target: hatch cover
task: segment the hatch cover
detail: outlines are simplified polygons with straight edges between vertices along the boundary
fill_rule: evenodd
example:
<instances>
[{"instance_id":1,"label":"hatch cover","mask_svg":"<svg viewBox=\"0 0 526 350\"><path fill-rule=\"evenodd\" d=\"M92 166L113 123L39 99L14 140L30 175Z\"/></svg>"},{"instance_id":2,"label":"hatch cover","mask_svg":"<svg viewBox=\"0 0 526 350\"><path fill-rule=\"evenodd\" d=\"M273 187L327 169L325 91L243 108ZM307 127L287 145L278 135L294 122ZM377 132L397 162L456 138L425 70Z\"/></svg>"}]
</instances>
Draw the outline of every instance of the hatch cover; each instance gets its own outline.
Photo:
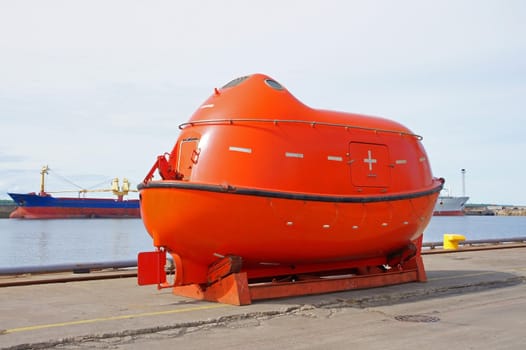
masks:
<instances>
[{"instance_id":1,"label":"hatch cover","mask_svg":"<svg viewBox=\"0 0 526 350\"><path fill-rule=\"evenodd\" d=\"M189 138L182 140L179 146L179 150L177 166L177 171L183 175L183 180L188 180L191 175L193 166L198 163L200 153L200 149L198 148L199 138Z\"/></svg>"},{"instance_id":2,"label":"hatch cover","mask_svg":"<svg viewBox=\"0 0 526 350\"><path fill-rule=\"evenodd\" d=\"M389 153L387 145L355 142L350 142L349 147L349 160L351 175L351 180L353 185L359 187L388 187L390 183Z\"/></svg>"}]
</instances>

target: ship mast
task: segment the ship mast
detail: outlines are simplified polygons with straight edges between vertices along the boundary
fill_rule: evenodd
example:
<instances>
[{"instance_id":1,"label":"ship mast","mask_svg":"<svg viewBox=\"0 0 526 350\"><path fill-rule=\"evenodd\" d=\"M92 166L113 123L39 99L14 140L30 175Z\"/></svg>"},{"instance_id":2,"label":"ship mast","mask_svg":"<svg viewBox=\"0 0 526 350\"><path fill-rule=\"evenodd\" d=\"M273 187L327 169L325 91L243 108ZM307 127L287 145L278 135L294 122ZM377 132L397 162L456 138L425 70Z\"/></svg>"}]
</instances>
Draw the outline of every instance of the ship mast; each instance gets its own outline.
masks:
<instances>
[{"instance_id":1,"label":"ship mast","mask_svg":"<svg viewBox=\"0 0 526 350\"><path fill-rule=\"evenodd\" d=\"M45 188L45 175L48 174L49 167L46 165L44 166L43 166L40 173L41 175L40 194L41 196L46 195Z\"/></svg>"},{"instance_id":2,"label":"ship mast","mask_svg":"<svg viewBox=\"0 0 526 350\"><path fill-rule=\"evenodd\" d=\"M461 169L462 177L462 196L464 197L466 196L465 191L465 177L466 169Z\"/></svg>"}]
</instances>

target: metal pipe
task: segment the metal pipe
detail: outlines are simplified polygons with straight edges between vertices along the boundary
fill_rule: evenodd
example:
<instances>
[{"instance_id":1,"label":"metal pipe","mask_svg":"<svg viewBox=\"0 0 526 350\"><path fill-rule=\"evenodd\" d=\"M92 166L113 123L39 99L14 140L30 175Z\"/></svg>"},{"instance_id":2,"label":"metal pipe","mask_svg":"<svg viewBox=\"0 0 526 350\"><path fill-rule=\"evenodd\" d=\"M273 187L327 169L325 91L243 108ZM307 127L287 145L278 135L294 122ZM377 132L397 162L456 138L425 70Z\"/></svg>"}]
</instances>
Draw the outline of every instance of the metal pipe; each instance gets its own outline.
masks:
<instances>
[{"instance_id":1,"label":"metal pipe","mask_svg":"<svg viewBox=\"0 0 526 350\"><path fill-rule=\"evenodd\" d=\"M473 240L459 241L459 245L464 245L464 246L468 245L485 244L491 244L514 243L522 243L526 242L526 237L514 237L510 238L487 239ZM421 247L426 247L432 249L443 246L443 242L442 241L438 242L424 242Z\"/></svg>"},{"instance_id":2,"label":"metal pipe","mask_svg":"<svg viewBox=\"0 0 526 350\"><path fill-rule=\"evenodd\" d=\"M126 260L124 261L92 262L55 264L34 266L24 266L0 268L0 275L13 275L26 274L45 273L68 272L70 271L74 273L86 273L92 270L128 268L132 268L137 266L137 260Z\"/></svg>"}]
</instances>

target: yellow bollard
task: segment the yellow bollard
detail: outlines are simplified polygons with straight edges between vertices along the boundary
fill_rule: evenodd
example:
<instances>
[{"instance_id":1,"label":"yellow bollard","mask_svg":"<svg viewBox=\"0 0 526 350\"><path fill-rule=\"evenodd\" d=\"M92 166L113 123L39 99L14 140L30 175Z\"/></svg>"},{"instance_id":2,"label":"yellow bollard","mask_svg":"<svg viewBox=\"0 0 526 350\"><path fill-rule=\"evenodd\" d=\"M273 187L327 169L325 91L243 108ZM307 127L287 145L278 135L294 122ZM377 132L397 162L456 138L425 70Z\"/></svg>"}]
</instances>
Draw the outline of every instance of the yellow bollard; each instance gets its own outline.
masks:
<instances>
[{"instance_id":1,"label":"yellow bollard","mask_svg":"<svg viewBox=\"0 0 526 350\"><path fill-rule=\"evenodd\" d=\"M465 236L458 234L444 234L443 237L443 249L446 250L457 250L458 248L458 242L466 240Z\"/></svg>"}]
</instances>

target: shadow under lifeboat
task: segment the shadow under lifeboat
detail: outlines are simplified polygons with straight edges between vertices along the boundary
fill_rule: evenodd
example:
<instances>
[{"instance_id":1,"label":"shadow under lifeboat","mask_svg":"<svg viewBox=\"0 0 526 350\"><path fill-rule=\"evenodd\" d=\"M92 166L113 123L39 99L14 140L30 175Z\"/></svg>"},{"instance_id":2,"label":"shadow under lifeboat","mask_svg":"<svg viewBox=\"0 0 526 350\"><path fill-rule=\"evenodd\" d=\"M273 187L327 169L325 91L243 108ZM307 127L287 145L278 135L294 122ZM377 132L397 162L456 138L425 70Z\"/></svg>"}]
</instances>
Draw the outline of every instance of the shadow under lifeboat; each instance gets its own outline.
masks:
<instances>
[{"instance_id":1,"label":"shadow under lifeboat","mask_svg":"<svg viewBox=\"0 0 526 350\"><path fill-rule=\"evenodd\" d=\"M305 274L314 275L383 273L395 267L400 269L412 259L419 259L423 232L432 216L436 200L445 180L433 177L421 137L400 124L386 119L356 114L314 109L303 104L278 82L260 73L235 79L214 92L180 128L181 132L172 151L158 157L153 167L139 186L142 219L157 251L139 254L139 283L174 287L174 292L192 284L199 289L194 294L203 294L212 284L233 273L242 275L249 283ZM176 267L173 283L167 284L165 273L166 252L170 254ZM420 276L415 280L425 280L423 265L419 266ZM154 179L157 172L162 179Z\"/></svg>"}]
</instances>

